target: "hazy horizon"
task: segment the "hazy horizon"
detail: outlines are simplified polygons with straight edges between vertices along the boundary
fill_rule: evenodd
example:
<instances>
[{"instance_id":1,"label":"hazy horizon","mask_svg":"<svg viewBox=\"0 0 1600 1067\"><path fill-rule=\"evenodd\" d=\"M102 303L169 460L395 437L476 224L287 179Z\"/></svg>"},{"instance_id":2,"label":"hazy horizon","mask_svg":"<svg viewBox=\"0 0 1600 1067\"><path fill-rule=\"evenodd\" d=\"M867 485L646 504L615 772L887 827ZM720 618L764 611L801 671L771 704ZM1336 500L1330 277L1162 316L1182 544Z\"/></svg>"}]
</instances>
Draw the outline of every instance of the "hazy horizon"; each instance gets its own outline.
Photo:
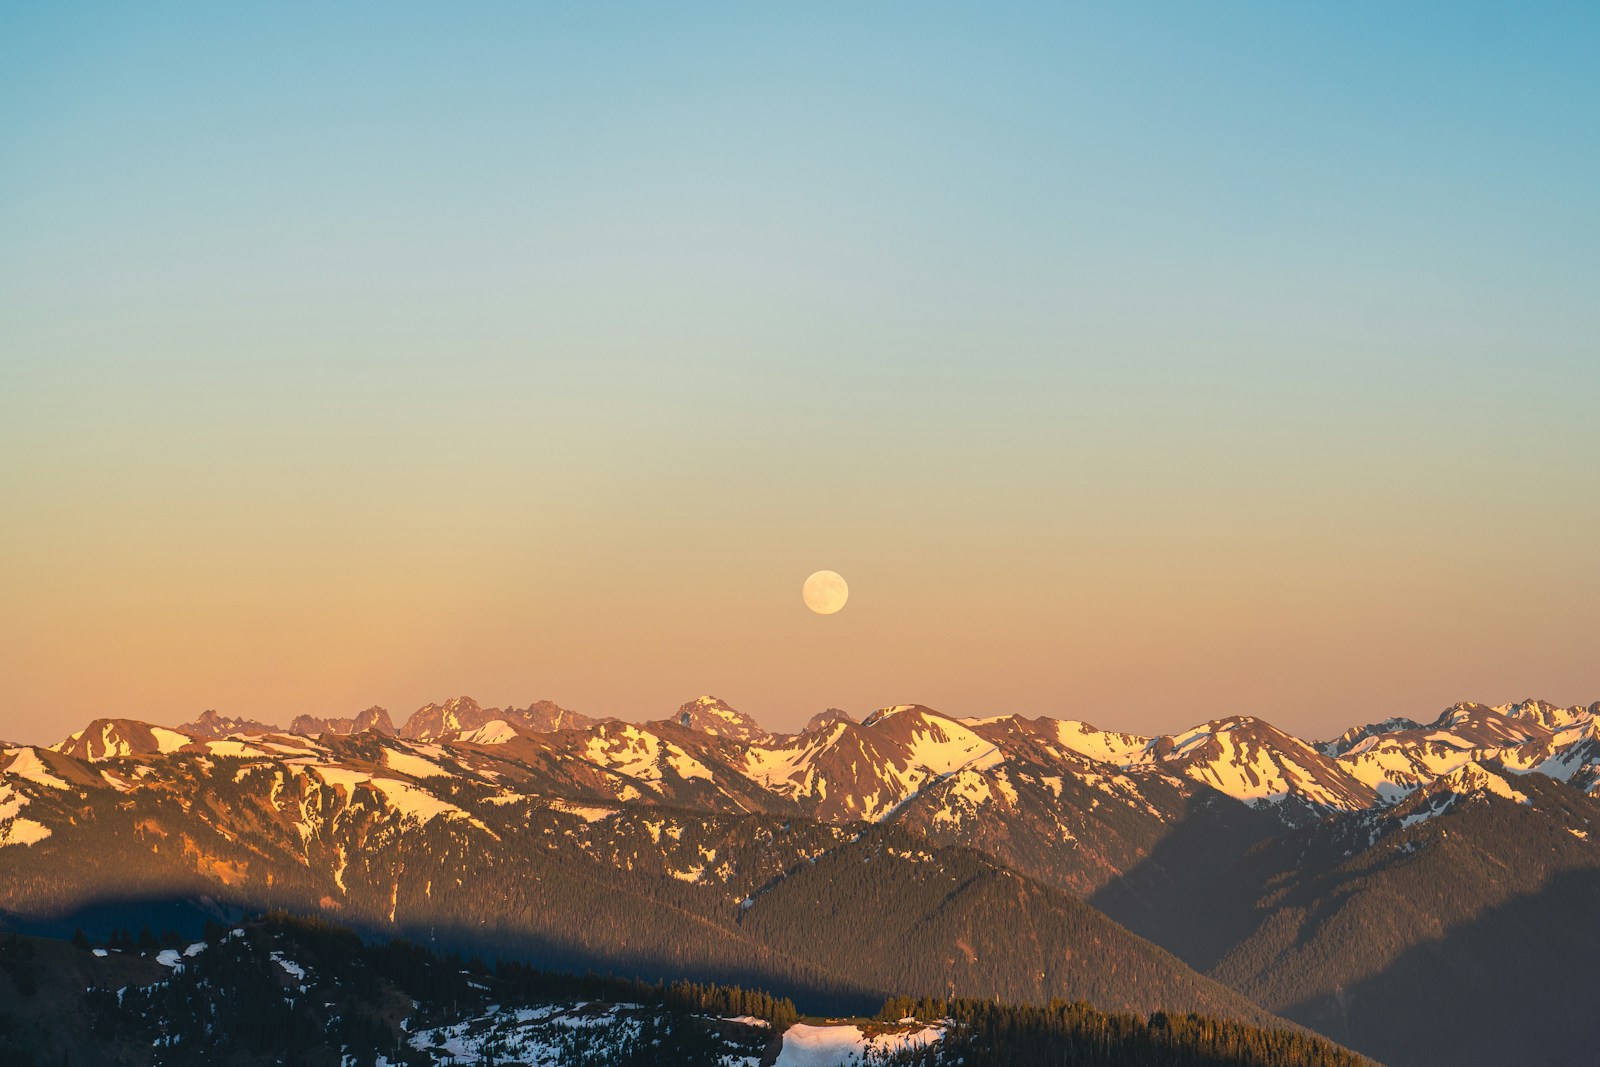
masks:
<instances>
[{"instance_id":1,"label":"hazy horizon","mask_svg":"<svg viewBox=\"0 0 1600 1067\"><path fill-rule=\"evenodd\" d=\"M494 706L546 698L587 714L648 717L710 692L782 730L831 705L855 712L908 699L964 715L1057 715L1150 734L1244 713L1312 738L1392 715L1429 716L1457 701L1600 699L1600 197L1600 7L1545 3L1515 10L1362 4L1323 9L1269 7L681 9L487 6L465 13L381 8L15 7L0 16L0 739L52 743L100 715L176 724L206 710L269 721L413 708L463 693ZM801 604L801 582L821 568L849 581L848 606L822 617Z\"/></svg>"},{"instance_id":2,"label":"hazy horizon","mask_svg":"<svg viewBox=\"0 0 1600 1067\"><path fill-rule=\"evenodd\" d=\"M1156 722L1145 728L1106 725L1118 717L1110 708L1112 719L1063 712L995 711L972 711L913 700L878 703L858 708L821 707L795 720L778 722L774 718L713 693L698 693L670 707L622 711L586 709L550 701L568 710L599 719L611 718L638 724L670 718L685 706L703 697L713 697L754 718L762 727L779 734L798 732L812 716L824 711L843 710L859 722L872 712L891 707L918 705L953 718L975 719L1019 715L1025 718L1056 718L1083 721L1098 727L1149 736L1176 734L1209 721L1234 715L1261 719L1294 733L1279 717L1258 711L1240 710L1204 719ZM524 707L550 698L542 697L519 701L481 701L470 693L460 693L413 705L394 706L374 704L359 708L284 712L276 718L257 718L218 708L148 720L150 724L176 728L214 710L220 717L258 721L287 730L294 716L305 714L321 719L353 718L357 713L377 707L387 712L398 729L414 711L464 697L474 700L482 709ZM1500 706L1537 700L1563 707L1590 707L1596 700L1552 701L1535 693L1514 699L1490 701L1463 698L1435 709L1394 710L1358 716L1325 733L1301 734L1302 741L1329 740L1347 728L1368 725L1399 716L1427 723L1456 703L1474 703L1487 706ZM64 738L41 739L6 736L0 739L27 744L52 744ZM128 716L106 715L95 718L137 718ZM88 719L73 729L74 734L88 724Z\"/></svg>"}]
</instances>

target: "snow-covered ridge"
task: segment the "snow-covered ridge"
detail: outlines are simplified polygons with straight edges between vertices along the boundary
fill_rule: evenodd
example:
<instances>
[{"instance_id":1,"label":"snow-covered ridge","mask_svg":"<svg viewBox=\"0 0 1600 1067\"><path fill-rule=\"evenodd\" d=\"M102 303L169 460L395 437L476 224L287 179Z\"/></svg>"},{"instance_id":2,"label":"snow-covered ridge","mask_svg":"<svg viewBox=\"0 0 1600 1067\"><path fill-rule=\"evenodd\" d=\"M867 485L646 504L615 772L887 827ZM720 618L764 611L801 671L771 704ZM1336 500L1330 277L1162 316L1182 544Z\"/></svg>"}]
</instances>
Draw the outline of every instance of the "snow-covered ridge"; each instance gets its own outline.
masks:
<instances>
[{"instance_id":1,"label":"snow-covered ridge","mask_svg":"<svg viewBox=\"0 0 1600 1067\"><path fill-rule=\"evenodd\" d=\"M1400 818L1401 827L1414 826L1444 814L1462 802L1477 798L1492 796L1529 806L1532 802L1525 793L1517 789L1504 775L1475 762L1469 762L1451 772L1436 779L1409 804L1410 811Z\"/></svg>"},{"instance_id":2,"label":"snow-covered ridge","mask_svg":"<svg viewBox=\"0 0 1600 1067\"><path fill-rule=\"evenodd\" d=\"M721 699L706 694L683 705L677 717L639 725L610 720L575 726L572 714L546 701L530 706L560 725L547 733L528 729L520 720L495 717L465 696L425 708L440 727L474 720L472 728L446 730L437 740L403 739L375 731L352 737L261 732L208 737L125 719L99 719L49 750L21 747L2 750L0 775L60 791L90 780L125 793L148 785L136 763L162 759L267 761L320 769L317 780L356 790L423 824L441 816L468 816L449 789L463 775L502 796L532 789L581 804L685 803L733 813L789 804L820 818L842 822L893 819L913 797L948 779L946 820L956 822L992 808L1010 811L1019 785L1049 786L1043 800L1061 803L1069 777L1118 803L1164 818L1144 797L1141 782L1181 780L1297 822L1320 815L1390 806L1469 765L1496 768L1496 774L1542 773L1589 792L1600 787L1599 705L1562 708L1534 699L1497 706L1454 704L1425 726L1401 716L1350 729L1333 742L1310 744L1251 716L1232 716L1156 737L1101 729L1085 722L1000 716L960 719L914 703L886 706L858 721L832 710L797 735L772 735ZM1021 757L1032 768L1019 779L1009 768ZM212 715L201 719L212 728L239 722Z\"/></svg>"},{"instance_id":3,"label":"snow-covered ridge","mask_svg":"<svg viewBox=\"0 0 1600 1067\"><path fill-rule=\"evenodd\" d=\"M462 734L457 740L470 744L492 745L505 744L519 736L515 728L505 720L492 720L480 727Z\"/></svg>"}]
</instances>

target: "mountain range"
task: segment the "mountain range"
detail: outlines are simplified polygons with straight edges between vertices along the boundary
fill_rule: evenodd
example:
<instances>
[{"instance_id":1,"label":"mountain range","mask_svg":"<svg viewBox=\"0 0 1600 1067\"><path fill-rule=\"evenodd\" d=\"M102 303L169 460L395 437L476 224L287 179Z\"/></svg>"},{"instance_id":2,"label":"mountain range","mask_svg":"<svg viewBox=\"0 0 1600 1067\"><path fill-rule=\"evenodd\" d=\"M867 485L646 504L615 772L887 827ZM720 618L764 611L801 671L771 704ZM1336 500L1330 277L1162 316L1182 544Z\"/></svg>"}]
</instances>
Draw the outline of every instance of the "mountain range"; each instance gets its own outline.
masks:
<instances>
[{"instance_id":1,"label":"mountain range","mask_svg":"<svg viewBox=\"0 0 1600 1067\"><path fill-rule=\"evenodd\" d=\"M648 979L687 977L762 985L823 1011L866 1011L887 995L996 997L1016 1003L1082 999L1111 1011L1196 1011L1264 1026L1303 1026L1388 1064L1579 1063L1600 1043L1593 961L1600 946L1600 706L1457 704L1430 718L1355 724L1333 740L1303 741L1261 719L1235 715L1157 737L1122 733L1067 719L957 716L910 703L856 718L831 708L795 734L774 733L718 698L703 696L649 723L589 718L546 701L501 710L462 697L418 709L397 729L382 707L335 720L298 716L288 729L206 713L178 727L100 718L56 745L0 749L0 917L10 928L52 935L156 920L178 925L270 908L321 914L365 932L403 934L435 946Z\"/></svg>"}]
</instances>

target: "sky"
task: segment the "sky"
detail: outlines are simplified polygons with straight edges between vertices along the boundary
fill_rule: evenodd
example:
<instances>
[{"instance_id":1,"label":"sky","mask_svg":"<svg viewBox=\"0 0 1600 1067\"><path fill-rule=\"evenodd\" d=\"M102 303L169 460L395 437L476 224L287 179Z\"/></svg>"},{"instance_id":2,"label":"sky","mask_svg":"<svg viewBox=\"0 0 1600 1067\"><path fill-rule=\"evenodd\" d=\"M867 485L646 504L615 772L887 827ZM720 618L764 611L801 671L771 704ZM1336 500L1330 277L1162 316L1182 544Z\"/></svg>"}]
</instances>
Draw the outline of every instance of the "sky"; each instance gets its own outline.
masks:
<instances>
[{"instance_id":1,"label":"sky","mask_svg":"<svg viewBox=\"0 0 1600 1067\"><path fill-rule=\"evenodd\" d=\"M0 739L51 742L100 715L176 724L206 709L272 721L473 696L487 706L547 699L586 713L651 719L709 692L783 730L821 710L919 702L954 713L1055 715L1151 733L1246 713L1313 737L1398 713L1423 718L1458 700L1600 701L1600 8L1592 4L159 5L12 4L0 24ZM851 601L830 617L805 610L800 583L823 567L845 575Z\"/></svg>"}]
</instances>

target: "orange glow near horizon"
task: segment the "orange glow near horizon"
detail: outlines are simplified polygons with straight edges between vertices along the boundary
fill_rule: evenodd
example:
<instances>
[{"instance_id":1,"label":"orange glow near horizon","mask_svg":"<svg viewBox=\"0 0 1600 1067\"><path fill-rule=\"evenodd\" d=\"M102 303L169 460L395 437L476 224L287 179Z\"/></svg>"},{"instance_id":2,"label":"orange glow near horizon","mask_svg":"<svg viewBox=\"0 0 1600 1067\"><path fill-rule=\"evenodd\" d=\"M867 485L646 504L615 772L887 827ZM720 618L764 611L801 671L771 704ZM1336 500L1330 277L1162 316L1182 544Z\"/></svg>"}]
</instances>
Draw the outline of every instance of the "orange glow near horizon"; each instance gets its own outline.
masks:
<instances>
[{"instance_id":1,"label":"orange glow near horizon","mask_svg":"<svg viewBox=\"0 0 1600 1067\"><path fill-rule=\"evenodd\" d=\"M707 691L781 730L831 705L855 712L913 700L957 714L1059 715L1149 733L1247 712L1309 737L1397 714L1424 718L1456 700L1600 700L1600 219L1592 36L1552 15L1506 33L1445 35L1419 14L1286 10L1270 18L1175 7L1158 18L1072 4L904 15L876 7L852 13L850 32L802 4L749 16L517 4L487 24L423 12L385 13L382 48L359 8L78 11L39 3L0 16L0 738L51 743L99 715L177 724L207 709L274 722L385 705L395 717L461 693L493 706L548 698L582 713L652 719ZM808 611L795 592L821 566L849 579L849 607L827 618Z\"/></svg>"}]
</instances>

